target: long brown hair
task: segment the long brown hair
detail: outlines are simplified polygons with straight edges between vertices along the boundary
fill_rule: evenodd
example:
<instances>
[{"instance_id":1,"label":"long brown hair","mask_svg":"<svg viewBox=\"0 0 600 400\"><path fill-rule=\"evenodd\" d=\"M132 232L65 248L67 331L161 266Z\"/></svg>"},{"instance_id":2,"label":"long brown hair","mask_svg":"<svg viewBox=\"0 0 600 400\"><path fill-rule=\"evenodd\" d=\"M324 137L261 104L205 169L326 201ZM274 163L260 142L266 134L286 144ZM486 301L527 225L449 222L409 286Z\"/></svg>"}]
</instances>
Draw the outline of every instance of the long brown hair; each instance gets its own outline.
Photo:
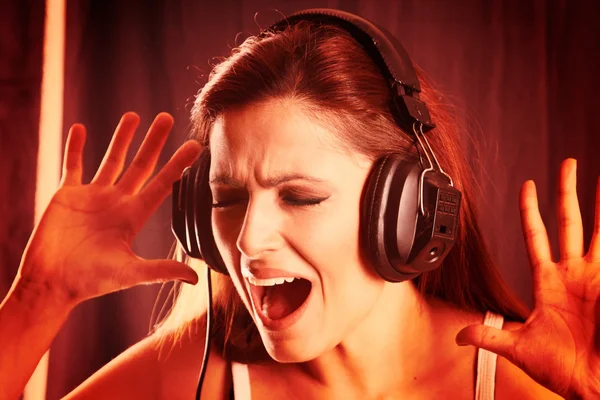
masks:
<instances>
[{"instance_id":1,"label":"long brown hair","mask_svg":"<svg viewBox=\"0 0 600 400\"><path fill-rule=\"evenodd\" d=\"M415 160L418 153L411 136L396 125L389 109L391 91L377 67L361 46L345 31L333 25L318 25L303 21L290 26L282 31L249 38L213 69L206 84L196 98L191 114L192 135L204 145L208 145L210 130L216 118L225 111L276 98L293 98L309 110L310 117L334 126L334 131L349 150L366 155L374 160L391 153L401 154L408 160ZM454 185L463 193L457 242L440 268L423 274L412 281L423 295L442 299L463 309L497 312L509 319L524 321L529 311L510 291L492 262L478 224L474 202L480 192L471 169L459 144L463 135L450 108L417 67L422 89L421 98L428 106L437 127L426 135L443 169L453 177ZM239 358L261 347L260 339L252 320L227 276L215 276L218 289L214 301L217 340L227 357ZM179 294L174 310L186 310L196 288L187 287ZM195 319L190 315L184 325Z\"/></svg>"}]
</instances>

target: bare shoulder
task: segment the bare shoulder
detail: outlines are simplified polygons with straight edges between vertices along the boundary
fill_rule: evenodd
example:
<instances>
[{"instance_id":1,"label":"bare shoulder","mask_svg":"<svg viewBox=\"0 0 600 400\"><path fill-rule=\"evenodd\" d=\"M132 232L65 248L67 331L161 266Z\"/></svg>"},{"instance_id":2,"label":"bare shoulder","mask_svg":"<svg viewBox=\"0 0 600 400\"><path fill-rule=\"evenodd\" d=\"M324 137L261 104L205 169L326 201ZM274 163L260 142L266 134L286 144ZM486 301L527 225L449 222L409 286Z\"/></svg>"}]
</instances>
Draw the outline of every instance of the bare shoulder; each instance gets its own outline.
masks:
<instances>
[{"instance_id":1,"label":"bare shoulder","mask_svg":"<svg viewBox=\"0 0 600 400\"><path fill-rule=\"evenodd\" d=\"M120 399L143 398L152 399L158 399L160 391L160 371L156 356L149 350L154 347L156 337L147 337L126 350L95 373L69 394L63 398L67 400Z\"/></svg>"},{"instance_id":2,"label":"bare shoulder","mask_svg":"<svg viewBox=\"0 0 600 400\"><path fill-rule=\"evenodd\" d=\"M124 399L141 398L161 400L162 399L190 399L195 395L196 387L203 356L205 329L190 329L187 333L180 335L173 333L154 334L145 338L131 347L107 364L63 399L67 400ZM228 364L218 352L213 350L210 355L203 392L203 398L216 399L225 399L227 392L231 386L230 377L227 371Z\"/></svg>"},{"instance_id":3,"label":"bare shoulder","mask_svg":"<svg viewBox=\"0 0 600 400\"><path fill-rule=\"evenodd\" d=\"M519 399L554 400L563 398L550 391L536 382L531 378L522 370L503 357L498 356L497 360L496 381L496 398L500 400L506 399L510 400ZM508 330L518 330L523 323L508 321L504 323L503 329Z\"/></svg>"},{"instance_id":4,"label":"bare shoulder","mask_svg":"<svg viewBox=\"0 0 600 400\"><path fill-rule=\"evenodd\" d=\"M182 335L169 335L161 339L158 349L159 368L162 382L161 389L161 399L178 400L178 399L187 400L194 397L196 390L204 353L205 337L205 326L197 326L188 330ZM229 391L232 387L231 376L229 372L229 362L213 347L211 349L202 390L202 399L227 399Z\"/></svg>"}]
</instances>

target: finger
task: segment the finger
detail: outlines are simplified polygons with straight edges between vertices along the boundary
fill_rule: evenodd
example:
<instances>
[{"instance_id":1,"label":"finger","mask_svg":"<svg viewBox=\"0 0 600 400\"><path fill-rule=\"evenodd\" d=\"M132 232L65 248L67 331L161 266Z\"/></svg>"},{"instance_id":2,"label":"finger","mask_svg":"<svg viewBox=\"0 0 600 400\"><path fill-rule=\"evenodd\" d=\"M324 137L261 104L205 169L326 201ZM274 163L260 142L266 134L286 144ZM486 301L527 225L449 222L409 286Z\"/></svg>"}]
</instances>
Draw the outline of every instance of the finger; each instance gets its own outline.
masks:
<instances>
[{"instance_id":1,"label":"finger","mask_svg":"<svg viewBox=\"0 0 600 400\"><path fill-rule=\"evenodd\" d=\"M588 252L587 256L588 260L598 262L596 261L600 261L600 176L598 179L596 191L595 216L594 225L591 243Z\"/></svg>"},{"instance_id":2,"label":"finger","mask_svg":"<svg viewBox=\"0 0 600 400\"><path fill-rule=\"evenodd\" d=\"M171 192L173 183L180 178L182 173L185 168L191 165L198 156L201 150L200 144L197 141L191 140L182 145L174 154L164 167L157 174L139 194L139 205L144 208L142 215L151 215Z\"/></svg>"},{"instance_id":3,"label":"finger","mask_svg":"<svg viewBox=\"0 0 600 400\"><path fill-rule=\"evenodd\" d=\"M84 126L80 124L74 124L69 131L66 143L62 172L61 185L77 185L81 184L82 176L82 155L86 138L86 130Z\"/></svg>"},{"instance_id":4,"label":"finger","mask_svg":"<svg viewBox=\"0 0 600 400\"><path fill-rule=\"evenodd\" d=\"M552 258L551 251L546 229L539 211L538 201L535 183L531 180L524 183L521 189L520 196L520 208L522 228L531 265L535 273L541 266L552 262Z\"/></svg>"},{"instance_id":5,"label":"finger","mask_svg":"<svg viewBox=\"0 0 600 400\"><path fill-rule=\"evenodd\" d=\"M128 112L123 115L117 127L104 157L97 172L91 182L96 184L105 185L112 185L117 179L123 168L126 156L132 140L139 123L139 116L133 112Z\"/></svg>"},{"instance_id":6,"label":"finger","mask_svg":"<svg viewBox=\"0 0 600 400\"><path fill-rule=\"evenodd\" d=\"M194 269L184 263L173 260L167 259L146 260L136 256L137 260L126 267L126 271L123 271L123 277L127 286L131 286L143 283L158 283L178 280L195 285L198 281L198 276Z\"/></svg>"},{"instance_id":7,"label":"finger","mask_svg":"<svg viewBox=\"0 0 600 400\"><path fill-rule=\"evenodd\" d=\"M583 230L582 221L576 189L576 169L577 163L575 159L570 158L563 161L560 168L559 189L558 214L559 220L559 239L561 258L566 260L576 258L581 258L583 255Z\"/></svg>"},{"instance_id":8,"label":"finger","mask_svg":"<svg viewBox=\"0 0 600 400\"><path fill-rule=\"evenodd\" d=\"M457 335L455 339L457 344L460 346L470 345L490 351L515 363L514 351L516 342L516 334L512 331L502 330L484 325L472 325L462 329Z\"/></svg>"},{"instance_id":9,"label":"finger","mask_svg":"<svg viewBox=\"0 0 600 400\"><path fill-rule=\"evenodd\" d=\"M130 194L136 193L141 188L152 173L164 144L173 125L173 119L168 113L161 113L155 118L134 159L129 167L117 185L123 191Z\"/></svg>"}]
</instances>

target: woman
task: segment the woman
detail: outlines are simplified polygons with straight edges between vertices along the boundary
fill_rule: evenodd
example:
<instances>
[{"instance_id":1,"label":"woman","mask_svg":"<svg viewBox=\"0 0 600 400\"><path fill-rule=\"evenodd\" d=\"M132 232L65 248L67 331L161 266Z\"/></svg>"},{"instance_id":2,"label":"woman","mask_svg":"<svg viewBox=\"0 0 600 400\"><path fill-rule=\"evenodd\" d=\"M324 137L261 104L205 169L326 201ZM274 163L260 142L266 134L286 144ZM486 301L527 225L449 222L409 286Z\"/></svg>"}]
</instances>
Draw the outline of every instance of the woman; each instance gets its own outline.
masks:
<instances>
[{"instance_id":1,"label":"woman","mask_svg":"<svg viewBox=\"0 0 600 400\"><path fill-rule=\"evenodd\" d=\"M472 198L475 185L459 147L457 128L439 101L439 95L422 79L422 98L428 105L437 127L426 135L440 163L463 195L456 243L441 267L400 283L387 282L375 273L360 244L361 196L374 162L393 152L414 161L420 157L412 137L397 126L389 111L390 90L374 63L348 33L336 26L299 22L280 32L249 38L212 72L209 82L199 93L192 114L194 140L184 144L160 172L146 185L173 121L167 114L158 115L131 165L118 180L138 119L134 113L124 114L99 170L89 185L81 184L81 156L86 130L79 124L70 129L61 185L29 241L15 283L0 309L0 385L6 398L15 398L72 308L83 300L146 282L181 280L195 285L204 266L200 261L141 260L129 249L133 236L170 191L170 186L206 145L210 152L210 185L213 200L212 231L229 276L217 275L215 335L202 391L203 399L229 398L233 388L236 398L268 399L473 398L594 398L600 396L600 359L597 306L600 292L600 209L596 214L595 233L588 253L584 256L581 221L575 189L575 161L563 162L560 181L561 261L552 262L546 232L538 212L534 184L526 181L520 194L523 225L535 280L536 306L531 314L510 295L488 257L476 221ZM206 309L199 306L202 295L197 286L184 286L170 315L152 335L130 348L66 397L70 399L105 398L191 398L195 390L205 336ZM497 360L476 346L502 355Z\"/></svg>"}]
</instances>

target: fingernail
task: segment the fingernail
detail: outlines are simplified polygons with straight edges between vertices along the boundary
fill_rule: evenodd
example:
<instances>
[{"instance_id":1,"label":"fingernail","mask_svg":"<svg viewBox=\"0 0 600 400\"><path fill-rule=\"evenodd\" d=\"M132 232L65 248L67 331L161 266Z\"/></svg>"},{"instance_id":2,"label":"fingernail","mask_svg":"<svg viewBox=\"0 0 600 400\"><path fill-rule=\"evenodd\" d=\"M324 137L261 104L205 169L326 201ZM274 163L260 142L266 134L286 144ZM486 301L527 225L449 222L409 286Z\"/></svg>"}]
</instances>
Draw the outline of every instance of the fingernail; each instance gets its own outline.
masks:
<instances>
[{"instance_id":1,"label":"fingernail","mask_svg":"<svg viewBox=\"0 0 600 400\"><path fill-rule=\"evenodd\" d=\"M459 346L464 346L469 344L462 338L463 337L458 336L455 339L456 344Z\"/></svg>"}]
</instances>

